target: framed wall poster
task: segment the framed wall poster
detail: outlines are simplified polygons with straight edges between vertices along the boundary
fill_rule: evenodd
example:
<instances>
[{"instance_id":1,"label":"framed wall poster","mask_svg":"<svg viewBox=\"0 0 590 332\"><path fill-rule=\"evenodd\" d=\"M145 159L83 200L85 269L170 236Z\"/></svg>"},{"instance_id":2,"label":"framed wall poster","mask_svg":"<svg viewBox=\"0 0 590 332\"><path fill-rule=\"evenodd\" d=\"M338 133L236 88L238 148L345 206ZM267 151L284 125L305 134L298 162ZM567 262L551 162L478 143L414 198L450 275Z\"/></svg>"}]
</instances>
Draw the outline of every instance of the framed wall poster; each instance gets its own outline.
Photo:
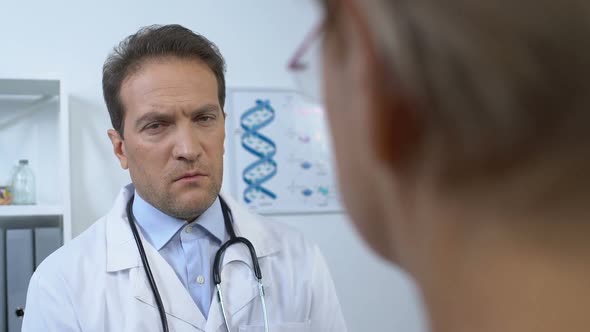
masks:
<instances>
[{"instance_id":1,"label":"framed wall poster","mask_svg":"<svg viewBox=\"0 0 590 332\"><path fill-rule=\"evenodd\" d=\"M323 109L312 103L296 92L288 90L264 89L228 89L227 101L230 126L228 141L234 160L231 170L234 196L253 211L263 214L323 213L342 211L333 162L331 144Z\"/></svg>"}]
</instances>

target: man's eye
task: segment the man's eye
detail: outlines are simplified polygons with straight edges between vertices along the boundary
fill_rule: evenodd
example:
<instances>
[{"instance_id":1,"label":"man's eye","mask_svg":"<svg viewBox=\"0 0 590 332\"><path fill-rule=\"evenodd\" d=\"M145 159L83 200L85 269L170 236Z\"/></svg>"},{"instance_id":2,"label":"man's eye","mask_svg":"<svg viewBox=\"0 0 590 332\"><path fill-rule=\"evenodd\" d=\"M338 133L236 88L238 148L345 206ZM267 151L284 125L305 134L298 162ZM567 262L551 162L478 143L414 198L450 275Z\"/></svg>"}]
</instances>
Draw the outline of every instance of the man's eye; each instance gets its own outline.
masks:
<instances>
[{"instance_id":1,"label":"man's eye","mask_svg":"<svg viewBox=\"0 0 590 332\"><path fill-rule=\"evenodd\" d=\"M198 121L204 123L211 122L216 119L215 118L215 117L211 115L206 115L198 118Z\"/></svg>"},{"instance_id":2,"label":"man's eye","mask_svg":"<svg viewBox=\"0 0 590 332\"><path fill-rule=\"evenodd\" d=\"M153 124L151 124L146 127L148 129L154 129L158 128L161 124L157 123Z\"/></svg>"},{"instance_id":3,"label":"man's eye","mask_svg":"<svg viewBox=\"0 0 590 332\"><path fill-rule=\"evenodd\" d=\"M160 122L149 123L146 127L144 127L145 130L154 131L160 129L162 129L165 125L164 123Z\"/></svg>"}]
</instances>

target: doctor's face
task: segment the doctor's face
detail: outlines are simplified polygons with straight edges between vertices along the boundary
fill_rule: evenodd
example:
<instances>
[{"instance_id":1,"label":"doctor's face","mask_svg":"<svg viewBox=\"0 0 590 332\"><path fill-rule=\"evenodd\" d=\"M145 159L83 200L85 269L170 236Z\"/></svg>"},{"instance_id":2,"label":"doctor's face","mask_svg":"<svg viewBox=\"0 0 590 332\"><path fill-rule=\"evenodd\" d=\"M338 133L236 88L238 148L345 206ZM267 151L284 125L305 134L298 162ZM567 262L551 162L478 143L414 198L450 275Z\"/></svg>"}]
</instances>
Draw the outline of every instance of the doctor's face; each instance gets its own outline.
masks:
<instances>
[{"instance_id":1,"label":"doctor's face","mask_svg":"<svg viewBox=\"0 0 590 332\"><path fill-rule=\"evenodd\" d=\"M186 220L193 220L208 208L215 200L220 190L222 181L225 128L225 116L219 103L216 77L207 65L197 60L167 57L158 59L148 59L143 62L140 69L125 79L121 88L120 97L125 110L124 127L124 139L114 130L110 130L109 135L122 167L129 170L133 182L139 195L145 200L166 214Z\"/></svg>"}]
</instances>

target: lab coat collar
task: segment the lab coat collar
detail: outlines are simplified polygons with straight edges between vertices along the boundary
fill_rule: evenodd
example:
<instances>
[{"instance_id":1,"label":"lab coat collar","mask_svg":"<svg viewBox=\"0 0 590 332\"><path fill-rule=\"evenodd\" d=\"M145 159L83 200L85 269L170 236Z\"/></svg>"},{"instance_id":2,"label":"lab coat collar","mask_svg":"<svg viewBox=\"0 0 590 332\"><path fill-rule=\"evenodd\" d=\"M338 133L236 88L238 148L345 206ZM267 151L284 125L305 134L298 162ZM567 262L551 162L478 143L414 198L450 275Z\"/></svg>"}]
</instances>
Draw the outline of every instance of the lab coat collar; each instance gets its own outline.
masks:
<instances>
[{"instance_id":1,"label":"lab coat collar","mask_svg":"<svg viewBox=\"0 0 590 332\"><path fill-rule=\"evenodd\" d=\"M106 228L107 260L107 272L113 272L141 266L141 261L128 221L126 210L126 206L134 191L133 185L129 184L122 189L107 217ZM259 258L269 255L279 250L279 241L261 223L258 218L234 201L231 197L222 193L222 197L230 208L233 215L234 227L237 236L241 236L251 241ZM229 247L224 257L223 265L239 259L252 268L252 263L247 250L241 250L238 245Z\"/></svg>"},{"instance_id":2,"label":"lab coat collar","mask_svg":"<svg viewBox=\"0 0 590 332\"><path fill-rule=\"evenodd\" d=\"M132 232L129 226L126 209L127 204L134 192L134 186L131 184L123 188L117 198L111 210L106 217L106 236L107 272L114 272L132 268L139 267L141 263L140 258Z\"/></svg>"},{"instance_id":3,"label":"lab coat collar","mask_svg":"<svg viewBox=\"0 0 590 332\"><path fill-rule=\"evenodd\" d=\"M130 276L135 279L137 299L149 305L157 307L145 273L142 269L134 269L142 266L140 257L127 218L126 205L135 189L131 184L122 189L112 209L107 216L106 225L107 273L130 269ZM208 332L212 326L216 331L223 323L223 319L216 295L214 297L207 322L194 302L172 269L152 246L147 243L140 234L158 286L167 313L185 321L198 328L203 328L206 322ZM251 259L248 251L242 245L235 245L229 247L224 255L221 274L223 290L229 316L231 317L258 296L257 282L254 277ZM256 217L240 206L227 195L221 194L222 198L226 201L233 214L234 226L237 236L245 237L252 242L261 263L264 284L267 289L274 283L268 266L262 263L263 258L279 251L279 239L258 221ZM229 264L235 261L239 261L246 264Z\"/></svg>"}]
</instances>

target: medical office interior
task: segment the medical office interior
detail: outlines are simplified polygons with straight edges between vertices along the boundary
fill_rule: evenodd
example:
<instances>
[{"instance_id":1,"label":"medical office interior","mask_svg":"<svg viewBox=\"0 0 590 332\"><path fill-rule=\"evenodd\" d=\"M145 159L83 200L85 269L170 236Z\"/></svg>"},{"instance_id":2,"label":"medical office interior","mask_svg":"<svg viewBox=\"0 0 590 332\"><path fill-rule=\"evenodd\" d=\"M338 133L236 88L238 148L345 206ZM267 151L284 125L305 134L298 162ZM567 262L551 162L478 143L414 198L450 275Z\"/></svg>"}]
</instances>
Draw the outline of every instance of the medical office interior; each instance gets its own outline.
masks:
<instances>
[{"instance_id":1,"label":"medical office interior","mask_svg":"<svg viewBox=\"0 0 590 332\"><path fill-rule=\"evenodd\" d=\"M0 188L2 192L0 210L0 331L20 331L19 307L26 311L25 297L28 281L36 265L59 246L82 232L109 209L121 187L130 181L113 154L107 131L112 126L102 96L101 79L103 62L115 44L141 27L154 24L181 24L205 36L218 45L227 62L228 113L223 191L243 202L240 173L245 160L239 155L240 143L239 117L231 111L249 95L275 93L290 100L296 96L296 84L286 65L294 51L318 20L319 13L313 1L293 0L221 1L217 0L129 1L106 0L87 2L69 0L35 1L0 1ZM427 324L422 312L419 296L412 282L404 273L375 256L364 244L348 221L344 209L331 201L330 209L306 208L305 204L260 211L269 215L273 222L286 223L302 232L320 247L332 273L349 331L392 331L415 332L426 331ZM35 191L31 201L10 201L10 187L16 177L34 177ZM284 139L275 146L284 151L297 149ZM292 161L304 170L316 164L300 159ZM304 137L295 131L285 134L304 141L315 137ZM324 137L326 142L319 153L329 155L329 137ZM301 189L297 187L306 196L312 193ZM334 175L331 167L324 172Z\"/></svg>"}]
</instances>

